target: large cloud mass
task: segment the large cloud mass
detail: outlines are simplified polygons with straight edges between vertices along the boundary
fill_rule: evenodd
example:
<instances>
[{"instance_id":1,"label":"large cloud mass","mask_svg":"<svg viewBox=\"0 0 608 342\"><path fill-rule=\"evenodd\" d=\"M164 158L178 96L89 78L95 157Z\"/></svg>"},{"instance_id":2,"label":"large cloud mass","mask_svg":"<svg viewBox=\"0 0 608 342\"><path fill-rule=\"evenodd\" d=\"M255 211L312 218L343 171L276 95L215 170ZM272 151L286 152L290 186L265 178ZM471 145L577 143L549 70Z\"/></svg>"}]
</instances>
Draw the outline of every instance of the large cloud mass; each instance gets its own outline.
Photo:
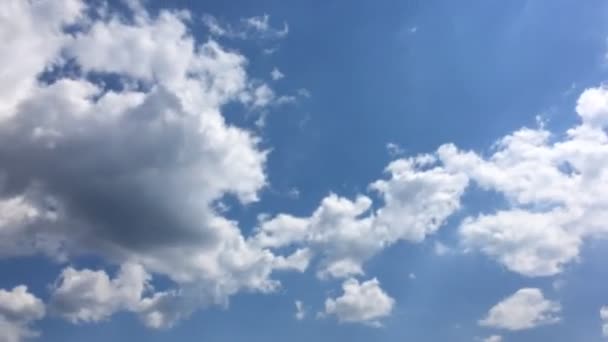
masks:
<instances>
[{"instance_id":1,"label":"large cloud mass","mask_svg":"<svg viewBox=\"0 0 608 342\"><path fill-rule=\"evenodd\" d=\"M259 145L258 138L248 131L226 123L221 113L222 105L236 100L247 106L255 99L255 90L245 71L246 59L240 54L226 50L212 40L198 44L188 29L188 12L163 11L154 17L140 8L127 17L100 10L96 21L87 15L93 10L79 1L2 1L0 36L8 38L0 58L7 72L2 74L0 120L0 238L3 257L41 253L60 260L84 254L94 254L114 263L134 262L155 273L165 274L182 287L208 289L204 300L196 296L200 302L224 303L228 296L242 289L267 292L275 289L279 283L269 278L273 270L307 266L303 252L296 253L293 258L276 257L268 251L247 244L236 224L215 212L214 203L231 194L244 204L258 200L258 192L267 184L264 168L267 153ZM65 269L55 293L53 304L63 316L73 321L96 321L125 306L124 287L109 280L105 273Z\"/></svg>"}]
</instances>

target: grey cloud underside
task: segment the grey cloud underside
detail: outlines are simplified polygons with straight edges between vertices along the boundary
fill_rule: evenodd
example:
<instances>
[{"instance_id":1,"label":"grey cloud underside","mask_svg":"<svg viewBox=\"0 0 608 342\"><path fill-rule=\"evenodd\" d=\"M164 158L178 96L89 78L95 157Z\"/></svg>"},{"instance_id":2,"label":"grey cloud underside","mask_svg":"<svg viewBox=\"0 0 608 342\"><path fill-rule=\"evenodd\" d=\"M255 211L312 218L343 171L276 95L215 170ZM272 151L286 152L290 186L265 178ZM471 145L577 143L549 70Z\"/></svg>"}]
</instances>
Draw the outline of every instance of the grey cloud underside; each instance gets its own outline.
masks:
<instances>
[{"instance_id":1,"label":"grey cloud underside","mask_svg":"<svg viewBox=\"0 0 608 342\"><path fill-rule=\"evenodd\" d=\"M31 127L44 126L45 118L39 115L44 109L37 110L26 103L13 121L0 127L0 164L4 165L3 190L5 195L27 193L29 189L32 196L51 193L52 199L33 199L45 205L47 210L57 211L66 219L71 231L86 230L86 235L114 242L122 248L144 250L168 245L213 243L217 238L213 232L200 229L200 223L205 221L205 198L197 203L187 199L198 195L196 188L208 188L189 167L210 164L216 156L203 154L196 146L189 147L184 143L194 138L187 127L196 126L196 118L185 117L178 125L167 125L160 123L157 128L154 122L165 109L177 108L174 96L155 90L143 103L118 121L109 124L90 122L69 129L80 132L56 143L51 150L40 144L32 144L25 140L31 133ZM193 160L180 160L180 154L190 155ZM201 155L208 158L194 159L193 155ZM104 115L100 112L91 115Z\"/></svg>"}]
</instances>

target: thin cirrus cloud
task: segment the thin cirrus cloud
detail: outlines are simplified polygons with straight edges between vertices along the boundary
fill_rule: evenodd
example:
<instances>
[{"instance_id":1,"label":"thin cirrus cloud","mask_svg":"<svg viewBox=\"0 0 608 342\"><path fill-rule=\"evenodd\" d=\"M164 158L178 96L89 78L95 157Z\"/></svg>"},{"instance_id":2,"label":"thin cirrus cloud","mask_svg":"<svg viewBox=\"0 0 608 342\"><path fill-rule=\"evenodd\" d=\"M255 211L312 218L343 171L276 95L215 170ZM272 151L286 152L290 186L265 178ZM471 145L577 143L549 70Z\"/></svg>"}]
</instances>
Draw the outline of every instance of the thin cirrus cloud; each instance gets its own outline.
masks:
<instances>
[{"instance_id":1,"label":"thin cirrus cloud","mask_svg":"<svg viewBox=\"0 0 608 342\"><path fill-rule=\"evenodd\" d=\"M247 58L239 52L227 49L213 38L276 39L287 36L288 26L276 30L267 15L245 19L234 27L204 16L211 38L201 43L190 32L191 18L183 11L163 10L153 16L142 6L132 6L130 17L107 11L93 18L90 4L77 0L27 2L12 0L0 3L0 34L13 37L0 52L0 61L5 67L0 86L0 258L39 254L64 263L89 254L121 268L113 276L104 270L65 268L58 277L46 306L23 286L0 292L0 323L3 334L14 341L37 333L30 326L48 313L76 324L104 321L119 311L134 312L147 327L167 329L197 310L213 305L227 306L230 297L240 292L272 293L281 287L277 271L303 272L312 266L319 280L342 279L342 295L326 299L323 316L347 322L379 326L397 304L375 278L366 276L366 262L397 242L421 243L440 229L456 213L462 213L464 197L473 186L501 194L508 204L482 213L467 211L458 226L458 247L435 246L437 255L446 255L457 249L491 258L510 271L529 277L554 276L579 259L584 242L608 234L608 135L608 90L601 86L582 91L575 110L579 121L561 137L542 126L520 129L499 139L489 153L463 150L448 142L430 153L404 157L402 149L365 191L350 198L330 191L313 211L302 216L285 213L261 217L253 234L244 235L239 224L217 209L217 201L230 194L245 206L258 200L269 183L266 168L270 150L262 147L260 132L228 124L221 111L224 105L235 102L259 111L281 102L270 85L247 75ZM559 303L545 299L540 289L522 289L493 307L480 324L501 329L520 330L559 322ZM151 284L157 275L170 279L171 288L156 292ZM117 88L97 81L91 75L113 76L122 80ZM71 62L79 66L77 75L61 73ZM305 318L304 305L297 301L296 318ZM66 25L77 29L66 33ZM35 45L37 54L28 53Z\"/></svg>"},{"instance_id":2,"label":"thin cirrus cloud","mask_svg":"<svg viewBox=\"0 0 608 342\"><path fill-rule=\"evenodd\" d=\"M281 28L276 28L271 25L270 21L270 17L267 13L261 16L255 16L241 19L237 25L233 25L223 22L216 18L210 15L205 15L202 17L202 21L212 35L219 37L246 39L255 39L274 40L286 37L289 32L289 26L285 22Z\"/></svg>"}]
</instances>

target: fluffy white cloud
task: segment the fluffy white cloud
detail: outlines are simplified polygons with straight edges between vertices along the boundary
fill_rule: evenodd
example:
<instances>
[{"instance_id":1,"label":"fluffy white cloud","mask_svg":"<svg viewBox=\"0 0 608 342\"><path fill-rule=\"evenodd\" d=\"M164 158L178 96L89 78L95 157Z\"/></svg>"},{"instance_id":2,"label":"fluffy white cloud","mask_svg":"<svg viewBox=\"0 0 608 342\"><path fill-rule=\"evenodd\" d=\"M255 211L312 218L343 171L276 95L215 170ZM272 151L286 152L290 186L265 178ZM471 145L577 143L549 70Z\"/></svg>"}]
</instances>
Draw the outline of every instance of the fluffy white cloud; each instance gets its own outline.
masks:
<instances>
[{"instance_id":1,"label":"fluffy white cloud","mask_svg":"<svg viewBox=\"0 0 608 342\"><path fill-rule=\"evenodd\" d=\"M605 195L608 191L608 138L604 127L608 122L608 91L601 87L586 90L580 97L576 110L583 122L568 130L565 138L557 139L541 123L537 129L523 128L499 140L488 157L469 151L462 151L452 144L443 145L435 153L397 159L386 166L388 177L372 183L369 188L378 193L382 201L375 207L367 196L361 195L353 201L333 194L327 197L310 217L297 217L281 214L261 222L256 239L262 247L277 248L292 245L309 246L314 254L321 257L319 276L343 277L363 273L363 263L386 247L400 240L420 242L438 230L461 206L461 199L470 183L474 183L484 191L494 191L506 198L506 207L493 208L494 203L487 203L484 214L476 214L469 208L469 216L462 221L459 232L462 245L468 251L479 251L496 259L510 270L528 276L549 276L561 272L566 265L578 259L581 246L586 237L607 236L608 202Z\"/></svg>"},{"instance_id":2,"label":"fluffy white cloud","mask_svg":"<svg viewBox=\"0 0 608 342\"><path fill-rule=\"evenodd\" d=\"M560 272L564 264L577 257L581 240L576 234L570 234L562 228L562 221L568 217L563 212L559 211L536 213L523 210L512 210L465 219L461 227L462 242L470 248L479 249L484 253L495 258L512 271L531 276L541 276L552 275Z\"/></svg>"},{"instance_id":3,"label":"fluffy white cloud","mask_svg":"<svg viewBox=\"0 0 608 342\"><path fill-rule=\"evenodd\" d=\"M483 189L500 193L508 200L508 207L491 214L473 215L463 221L460 232L464 247L482 252L495 258L509 269L528 276L544 276L558 274L567 263L577 260L582 243L586 238L606 235L608 231L607 216L608 202L604 195L608 190L608 137L604 128L608 119L605 104L608 100L608 92L602 87L585 90L578 101L577 112L582 120L580 124L568 130L564 138L558 139L545 129L542 124L536 129L523 128L499 140L492 154L485 158L473 152L462 152L452 145L442 146L438 152L445 167L454 172L463 172Z\"/></svg>"},{"instance_id":4,"label":"fluffy white cloud","mask_svg":"<svg viewBox=\"0 0 608 342\"><path fill-rule=\"evenodd\" d=\"M601 308L600 313L600 317L602 321L602 330L603 336L608 337L608 306L605 306Z\"/></svg>"},{"instance_id":5,"label":"fluffy white cloud","mask_svg":"<svg viewBox=\"0 0 608 342\"><path fill-rule=\"evenodd\" d=\"M591 88L584 91L579 98L577 103L576 112L580 115L584 122L595 126L602 127L608 125L608 90L604 86L596 88Z\"/></svg>"},{"instance_id":6,"label":"fluffy white cloud","mask_svg":"<svg viewBox=\"0 0 608 342\"><path fill-rule=\"evenodd\" d=\"M273 218L262 220L255 240L260 246L276 248L296 244L305 245L322 258L318 273L319 277L346 277L357 274L363 274L363 263L374 255L395 242L402 240L413 242L421 242L428 235L437 231L449 216L459 209L461 197L468 183L467 177L460 173L451 173L436 164L435 155L422 155L412 158L400 159L391 163L387 168L390 179L376 181L369 186L381 195L384 205L374 211L370 197L360 195L354 201L332 194L323 199L320 205L309 218L300 218L285 214L280 214Z\"/></svg>"},{"instance_id":7,"label":"fluffy white cloud","mask_svg":"<svg viewBox=\"0 0 608 342\"><path fill-rule=\"evenodd\" d=\"M85 322L94 322L106 319L114 313L120 310L136 311L138 307L150 277L140 265L134 264L123 264L114 280L110 278L105 271L93 271L88 269L78 270L71 267L64 269L54 288L49 306L52 313L59 315L74 323Z\"/></svg>"},{"instance_id":8,"label":"fluffy white cloud","mask_svg":"<svg viewBox=\"0 0 608 342\"><path fill-rule=\"evenodd\" d=\"M515 331L533 328L542 325L553 324L560 321L559 315L561 308L559 303L545 299L541 290L534 288L523 288L503 300L490 309L486 317L478 322L480 325L485 326L510 330Z\"/></svg>"},{"instance_id":9,"label":"fluffy white cloud","mask_svg":"<svg viewBox=\"0 0 608 342\"><path fill-rule=\"evenodd\" d=\"M399 159L390 163L386 169L390 176L389 180L379 180L373 183L370 187L380 193L385 205L378 209L375 225L386 235L386 240L390 241L405 240L415 242L421 242L428 235L432 234L438 230L449 216L459 209L461 197L468 184L468 179L465 174L457 172L451 172L438 165L435 155L421 155L413 158Z\"/></svg>"},{"instance_id":10,"label":"fluffy white cloud","mask_svg":"<svg viewBox=\"0 0 608 342\"><path fill-rule=\"evenodd\" d=\"M325 315L335 315L340 322L361 323L369 324L373 326L381 326L380 319L390 315L392 311L395 301L387 294L382 289L376 278L360 283L355 279L351 278L345 281L342 286L343 290L343 294L336 298L328 298L325 302Z\"/></svg>"},{"instance_id":11,"label":"fluffy white cloud","mask_svg":"<svg viewBox=\"0 0 608 342\"><path fill-rule=\"evenodd\" d=\"M354 202L331 193L322 203L310 218L299 218L284 214L279 215L271 219L262 221L260 228L253 240L254 243L266 247L281 247L293 244L304 244L316 254L321 255L322 261L319 271L319 276L345 277L351 274L362 274L361 263L375 252L383 248L383 242L368 238L374 234L373 217L361 217L370 209L371 201L368 197L360 196Z\"/></svg>"},{"instance_id":12,"label":"fluffy white cloud","mask_svg":"<svg viewBox=\"0 0 608 342\"><path fill-rule=\"evenodd\" d=\"M18 342L25 339L38 336L36 331L31 330L30 326L31 322L42 319L45 314L45 307L42 301L29 292L26 286L20 285L9 291L0 288L0 342Z\"/></svg>"},{"instance_id":13,"label":"fluffy white cloud","mask_svg":"<svg viewBox=\"0 0 608 342\"><path fill-rule=\"evenodd\" d=\"M0 5L0 36L3 42L3 48L0 54L0 64L4 66L0 81L0 122L12 114L19 103L28 97L30 93L36 86L37 76L49 63L58 58L58 53L68 37L62 34L62 29L64 25L70 24L77 20L84 6L80 0L50 1L35 1L5 0Z\"/></svg>"}]
</instances>

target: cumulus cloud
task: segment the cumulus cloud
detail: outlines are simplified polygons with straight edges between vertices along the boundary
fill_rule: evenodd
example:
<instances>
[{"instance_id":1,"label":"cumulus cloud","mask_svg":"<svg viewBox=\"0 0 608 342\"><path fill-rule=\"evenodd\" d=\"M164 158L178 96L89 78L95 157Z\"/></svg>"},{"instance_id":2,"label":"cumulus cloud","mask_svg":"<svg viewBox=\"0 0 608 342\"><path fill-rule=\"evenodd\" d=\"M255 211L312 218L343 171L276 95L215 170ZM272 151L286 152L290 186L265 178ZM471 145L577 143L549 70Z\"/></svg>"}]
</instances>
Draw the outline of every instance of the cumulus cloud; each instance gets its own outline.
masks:
<instances>
[{"instance_id":1,"label":"cumulus cloud","mask_svg":"<svg viewBox=\"0 0 608 342\"><path fill-rule=\"evenodd\" d=\"M260 224L255 240L261 246L275 248L291 245L305 245L321 258L318 274L321 278L332 277L347 277L358 274L363 274L363 263L386 247L399 241L422 242L426 236L437 231L449 216L460 208L460 199L468 183L467 177L459 173L451 173L436 164L435 155L422 155L416 157L400 159L391 163L387 168L388 179L381 179L371 184L370 188L381 196L384 203L376 210L372 210L372 201L368 196L360 195L354 201L334 194L328 195L310 217L296 217L286 214L280 214L275 217L263 220Z\"/></svg>"},{"instance_id":2,"label":"cumulus cloud","mask_svg":"<svg viewBox=\"0 0 608 342\"><path fill-rule=\"evenodd\" d=\"M472 216L463 221L460 231L461 240L466 248L477 250L494 258L511 270L529 276L546 276L560 273L565 265L578 259L580 247L585 238L605 236L608 202L603 194L608 190L603 184L608 184L608 139L605 129L607 111L604 104L608 95L604 87L586 89L579 98L577 112L582 122L568 130L563 140L556 138L542 126L535 129L523 128L499 140L493 153L487 159L475 153L459 151L452 145L445 145L438 150L446 169L465 173L483 189L500 193L507 199L509 208L503 209L491 214Z\"/></svg>"},{"instance_id":3,"label":"cumulus cloud","mask_svg":"<svg viewBox=\"0 0 608 342\"><path fill-rule=\"evenodd\" d=\"M460 208L460 199L469 182L466 175L458 172L451 172L438 165L435 155L421 155L413 158L399 159L390 163L386 169L390 176L388 180L381 179L371 184L371 188L379 193L384 202L384 206L379 207L375 224L389 235L389 240L401 239L413 242L421 242L426 236L434 233L441 227L448 217Z\"/></svg>"},{"instance_id":4,"label":"cumulus cloud","mask_svg":"<svg viewBox=\"0 0 608 342\"><path fill-rule=\"evenodd\" d=\"M8 98L0 109L0 230L3 257L40 253L62 260L91 253L117 264L133 260L151 273L164 274L176 283L175 295L154 296L155 303L181 298L182 288L212 288L210 295L190 301L201 305L226 302L229 296L241 290L271 292L280 285L270 277L274 270L294 269L303 270L307 266L306 250L302 249L290 256L277 256L269 251L247 243L237 224L218 213L214 203L227 195L234 195L243 205L255 201L267 182L264 170L267 152L259 146L259 139L250 131L227 124L221 113L222 106L230 102L253 99L259 108L269 103L256 89L266 89L263 95L271 92L267 86L247 79L245 57L234 51L227 51L214 41L196 42L188 27L189 13L164 10L154 17L138 5L130 15L116 14L109 10L97 20L86 16L83 3L76 0L23 2L3 1L0 8L2 36L13 37L0 57L11 77L1 85L0 96ZM54 296L53 308L72 321L97 321L118 310L131 309L131 300L125 300L120 276L114 281L98 271L68 269L63 272ZM69 289L94 286L86 297L79 297ZM152 305L148 300L148 308L174 308L178 305ZM69 24L75 27L71 34L64 32L63 27ZM68 75L63 70L68 68L77 71Z\"/></svg>"},{"instance_id":5,"label":"cumulus cloud","mask_svg":"<svg viewBox=\"0 0 608 342\"><path fill-rule=\"evenodd\" d=\"M13 114L17 105L29 96L32 89L36 87L36 77L48 64L58 57L57 54L68 37L62 34L62 26L74 23L80 16L84 6L80 0L50 1L30 1L6 0L0 6L0 34L3 38L3 48L0 54L0 62L3 66L2 80L0 84L0 121Z\"/></svg>"},{"instance_id":6,"label":"cumulus cloud","mask_svg":"<svg viewBox=\"0 0 608 342\"><path fill-rule=\"evenodd\" d=\"M355 279L351 278L345 281L342 286L343 290L343 294L336 298L328 298L325 302L325 315L335 315L339 322L354 323L362 323L377 326L381 325L380 319L388 316L391 314L395 301L381 289L379 281L375 278L361 283Z\"/></svg>"},{"instance_id":7,"label":"cumulus cloud","mask_svg":"<svg viewBox=\"0 0 608 342\"><path fill-rule=\"evenodd\" d=\"M515 331L528 329L543 325L553 324L560 321L559 315L561 308L560 303L545 299L541 290L536 288L524 288L519 290L512 295L504 299L493 307L490 310L485 318L479 321L479 325Z\"/></svg>"},{"instance_id":8,"label":"cumulus cloud","mask_svg":"<svg viewBox=\"0 0 608 342\"><path fill-rule=\"evenodd\" d=\"M0 342L17 342L34 337L38 336L37 332L31 329L30 325L34 321L42 319L45 315L45 307L42 301L28 291L26 286L20 285L9 291L0 288Z\"/></svg>"},{"instance_id":9,"label":"cumulus cloud","mask_svg":"<svg viewBox=\"0 0 608 342\"><path fill-rule=\"evenodd\" d=\"M501 263L512 270L530 276L539 276L552 275L560 272L565 264L578 256L581 239L575 234L570 234L561 228L562 219L567 219L563 213L555 212L536 213L523 210L513 210L509 211L503 211L490 215L481 215L477 217L465 219L461 227L462 242L470 248L475 248L490 256L494 257Z\"/></svg>"},{"instance_id":10,"label":"cumulus cloud","mask_svg":"<svg viewBox=\"0 0 608 342\"><path fill-rule=\"evenodd\" d=\"M52 313L59 315L74 323L87 322L96 322L106 319L114 313L120 310L137 311L150 277L140 265L134 264L123 264L116 277L112 280L104 270L95 271L87 269L79 270L69 267L63 270L54 288L49 306Z\"/></svg>"}]
</instances>

